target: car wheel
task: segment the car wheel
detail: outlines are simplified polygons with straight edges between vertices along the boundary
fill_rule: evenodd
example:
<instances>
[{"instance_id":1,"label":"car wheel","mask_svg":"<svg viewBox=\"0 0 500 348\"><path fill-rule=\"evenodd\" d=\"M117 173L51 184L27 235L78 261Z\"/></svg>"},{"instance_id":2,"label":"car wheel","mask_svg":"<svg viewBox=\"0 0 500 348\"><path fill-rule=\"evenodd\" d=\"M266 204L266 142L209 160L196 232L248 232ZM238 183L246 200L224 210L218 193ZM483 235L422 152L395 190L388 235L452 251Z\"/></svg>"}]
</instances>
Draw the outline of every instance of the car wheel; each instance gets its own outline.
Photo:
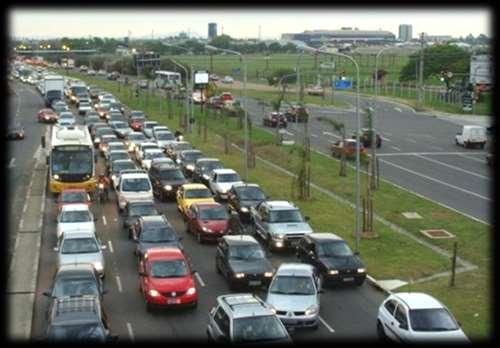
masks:
<instances>
[{"instance_id":1,"label":"car wheel","mask_svg":"<svg viewBox=\"0 0 500 348\"><path fill-rule=\"evenodd\" d=\"M380 321L378 319L377 321L377 334L380 340L385 341L387 341L387 337L384 330L382 325Z\"/></svg>"},{"instance_id":2,"label":"car wheel","mask_svg":"<svg viewBox=\"0 0 500 348\"><path fill-rule=\"evenodd\" d=\"M363 285L364 281L365 280L356 280L355 283L355 285L359 287Z\"/></svg>"},{"instance_id":3,"label":"car wheel","mask_svg":"<svg viewBox=\"0 0 500 348\"><path fill-rule=\"evenodd\" d=\"M196 308L198 303L196 302L198 301L194 301L192 305L191 304L191 308L194 308L192 309Z\"/></svg>"},{"instance_id":4,"label":"car wheel","mask_svg":"<svg viewBox=\"0 0 500 348\"><path fill-rule=\"evenodd\" d=\"M319 324L317 321L316 324L313 326L312 327L313 330L318 330L319 328Z\"/></svg>"}]
</instances>

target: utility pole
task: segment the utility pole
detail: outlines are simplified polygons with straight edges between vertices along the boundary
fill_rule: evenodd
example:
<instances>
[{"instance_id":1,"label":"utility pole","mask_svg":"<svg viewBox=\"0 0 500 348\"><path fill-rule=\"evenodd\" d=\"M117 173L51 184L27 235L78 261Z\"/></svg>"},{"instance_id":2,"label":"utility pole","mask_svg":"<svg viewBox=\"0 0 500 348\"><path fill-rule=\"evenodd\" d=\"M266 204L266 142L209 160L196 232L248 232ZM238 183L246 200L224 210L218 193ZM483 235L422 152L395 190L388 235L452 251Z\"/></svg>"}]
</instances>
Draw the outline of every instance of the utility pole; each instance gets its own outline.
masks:
<instances>
[{"instance_id":1,"label":"utility pole","mask_svg":"<svg viewBox=\"0 0 500 348\"><path fill-rule=\"evenodd\" d=\"M418 107L422 107L423 102L422 99L423 95L422 94L424 86L423 85L423 79L424 59L424 34L422 31L420 40L421 45L420 56L419 80Z\"/></svg>"}]
</instances>

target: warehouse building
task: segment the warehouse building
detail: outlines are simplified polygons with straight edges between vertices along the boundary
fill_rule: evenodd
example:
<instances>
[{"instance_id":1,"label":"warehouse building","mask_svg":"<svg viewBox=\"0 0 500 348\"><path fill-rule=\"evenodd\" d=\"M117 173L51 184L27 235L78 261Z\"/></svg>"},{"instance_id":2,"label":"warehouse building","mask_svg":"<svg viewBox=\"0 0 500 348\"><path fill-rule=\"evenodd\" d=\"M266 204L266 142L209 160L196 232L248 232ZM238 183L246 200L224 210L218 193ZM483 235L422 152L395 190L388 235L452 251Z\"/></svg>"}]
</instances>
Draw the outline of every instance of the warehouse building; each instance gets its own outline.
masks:
<instances>
[{"instance_id":1,"label":"warehouse building","mask_svg":"<svg viewBox=\"0 0 500 348\"><path fill-rule=\"evenodd\" d=\"M292 34L290 33L282 34L282 40L297 40L302 41L311 46L318 46L329 43L371 43L375 44L393 42L397 39L394 34L388 31L376 30L360 30L357 28L341 28L341 30L319 30L305 31L302 33Z\"/></svg>"}]
</instances>

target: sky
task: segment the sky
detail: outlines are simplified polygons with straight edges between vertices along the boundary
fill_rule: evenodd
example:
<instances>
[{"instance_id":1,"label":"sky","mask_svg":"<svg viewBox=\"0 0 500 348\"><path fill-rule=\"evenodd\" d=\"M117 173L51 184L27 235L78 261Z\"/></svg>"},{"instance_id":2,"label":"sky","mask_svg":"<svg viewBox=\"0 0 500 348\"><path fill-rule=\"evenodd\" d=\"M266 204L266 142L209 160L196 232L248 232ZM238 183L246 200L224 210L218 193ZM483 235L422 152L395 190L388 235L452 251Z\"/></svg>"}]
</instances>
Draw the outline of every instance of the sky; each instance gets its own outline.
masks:
<instances>
[{"instance_id":1,"label":"sky","mask_svg":"<svg viewBox=\"0 0 500 348\"><path fill-rule=\"evenodd\" d=\"M343 27L356 27L362 30L387 30L398 36L398 25L410 23L413 27L413 37L417 37L421 31L431 35L450 35L455 37L484 34L490 37L493 35L492 20L492 9L487 7L470 7L448 7L444 8L434 7L413 9L405 7L392 9L386 8L337 8L333 7L289 8L285 9L271 8L208 8L202 9L166 7L162 8L106 8L102 7L93 9L83 8L11 8L9 14L9 33L11 37L47 38L58 37L84 37L93 36L122 38L130 34L130 38L154 37L163 36L184 31L196 35L207 36L209 22L217 22L218 34L224 33L236 38L258 38L260 29L261 39L279 39L282 33L298 33L307 30L321 29L334 30Z\"/></svg>"}]
</instances>

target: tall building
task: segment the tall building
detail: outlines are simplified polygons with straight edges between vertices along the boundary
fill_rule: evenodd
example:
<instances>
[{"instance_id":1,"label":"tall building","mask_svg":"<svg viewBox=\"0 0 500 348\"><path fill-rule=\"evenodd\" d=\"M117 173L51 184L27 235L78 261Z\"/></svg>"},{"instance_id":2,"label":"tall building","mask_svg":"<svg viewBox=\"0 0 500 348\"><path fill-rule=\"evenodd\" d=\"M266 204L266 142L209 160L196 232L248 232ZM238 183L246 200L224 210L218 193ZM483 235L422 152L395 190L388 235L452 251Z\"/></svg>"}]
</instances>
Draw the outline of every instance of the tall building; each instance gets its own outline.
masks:
<instances>
[{"instance_id":1,"label":"tall building","mask_svg":"<svg viewBox=\"0 0 500 348\"><path fill-rule=\"evenodd\" d=\"M412 25L406 24L400 24L399 27L398 40L404 42L411 41L412 37Z\"/></svg>"},{"instance_id":2,"label":"tall building","mask_svg":"<svg viewBox=\"0 0 500 348\"><path fill-rule=\"evenodd\" d=\"M209 23L208 26L208 39L210 40L214 39L217 35L217 24L215 23Z\"/></svg>"}]
</instances>

